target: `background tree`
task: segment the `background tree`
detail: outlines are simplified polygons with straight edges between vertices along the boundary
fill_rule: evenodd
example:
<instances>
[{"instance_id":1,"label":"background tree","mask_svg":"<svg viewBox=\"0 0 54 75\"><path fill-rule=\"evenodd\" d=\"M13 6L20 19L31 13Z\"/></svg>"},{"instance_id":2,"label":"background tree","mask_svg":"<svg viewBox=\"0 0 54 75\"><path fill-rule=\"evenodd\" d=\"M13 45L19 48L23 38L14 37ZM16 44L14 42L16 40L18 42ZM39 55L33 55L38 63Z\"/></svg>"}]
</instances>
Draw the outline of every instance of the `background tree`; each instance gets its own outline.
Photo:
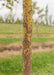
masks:
<instances>
[{"instance_id":1,"label":"background tree","mask_svg":"<svg viewBox=\"0 0 54 75\"><path fill-rule=\"evenodd\" d=\"M13 14L9 13L8 16L7 16L10 21L10 23L14 23L15 21L14 20L15 14Z\"/></svg>"},{"instance_id":2,"label":"background tree","mask_svg":"<svg viewBox=\"0 0 54 75\"><path fill-rule=\"evenodd\" d=\"M37 2L33 2L32 5L32 14L34 17L34 14L38 14L36 13L39 8L37 5ZM33 18L33 22L34 24L34 20Z\"/></svg>"},{"instance_id":3,"label":"background tree","mask_svg":"<svg viewBox=\"0 0 54 75\"><path fill-rule=\"evenodd\" d=\"M49 18L49 25L52 25L52 15L50 15ZM50 26L48 30L50 33Z\"/></svg>"},{"instance_id":4,"label":"background tree","mask_svg":"<svg viewBox=\"0 0 54 75\"><path fill-rule=\"evenodd\" d=\"M6 18L5 19L5 23L9 23L9 21L8 17Z\"/></svg>"},{"instance_id":5,"label":"background tree","mask_svg":"<svg viewBox=\"0 0 54 75\"><path fill-rule=\"evenodd\" d=\"M50 15L49 18L50 26L52 23L52 15Z\"/></svg>"},{"instance_id":6,"label":"background tree","mask_svg":"<svg viewBox=\"0 0 54 75\"><path fill-rule=\"evenodd\" d=\"M33 2L32 5L32 13L34 16L35 12L36 11L40 8L37 6L37 2Z\"/></svg>"},{"instance_id":7,"label":"background tree","mask_svg":"<svg viewBox=\"0 0 54 75\"><path fill-rule=\"evenodd\" d=\"M4 6L10 10L10 14L8 15L10 17L9 20L11 20L10 22L14 22L14 19L13 18L14 18L14 16L12 16L13 15L13 9L15 9L15 10L17 9L17 6L19 2L19 0L2 0L5 1L4 3L2 3L2 6ZM6 2L6 3L5 3Z\"/></svg>"},{"instance_id":8,"label":"background tree","mask_svg":"<svg viewBox=\"0 0 54 75\"><path fill-rule=\"evenodd\" d=\"M53 24L54 26L54 22L53 20Z\"/></svg>"},{"instance_id":9,"label":"background tree","mask_svg":"<svg viewBox=\"0 0 54 75\"><path fill-rule=\"evenodd\" d=\"M4 20L2 16L0 16L0 23L4 23Z\"/></svg>"},{"instance_id":10,"label":"background tree","mask_svg":"<svg viewBox=\"0 0 54 75\"><path fill-rule=\"evenodd\" d=\"M48 28L47 30L48 22L48 4L45 9L45 18L46 24L46 28L45 32L47 32Z\"/></svg>"},{"instance_id":11,"label":"background tree","mask_svg":"<svg viewBox=\"0 0 54 75\"><path fill-rule=\"evenodd\" d=\"M48 4L45 9L45 17L46 25L48 25Z\"/></svg>"},{"instance_id":12,"label":"background tree","mask_svg":"<svg viewBox=\"0 0 54 75\"><path fill-rule=\"evenodd\" d=\"M20 20L17 18L15 22L17 25L17 23L20 24Z\"/></svg>"},{"instance_id":13,"label":"background tree","mask_svg":"<svg viewBox=\"0 0 54 75\"><path fill-rule=\"evenodd\" d=\"M5 1L4 3L2 3L2 6L5 6L12 11L14 6L16 7L15 5L15 1L18 4L19 0L2 0ZM6 3L5 3L6 2Z\"/></svg>"},{"instance_id":14,"label":"background tree","mask_svg":"<svg viewBox=\"0 0 54 75\"><path fill-rule=\"evenodd\" d=\"M39 22L39 18L41 21L41 23L44 16L43 12L44 10L45 9L40 9L37 11L38 17L36 21L36 32L38 37L39 35L39 26L38 28Z\"/></svg>"},{"instance_id":15,"label":"background tree","mask_svg":"<svg viewBox=\"0 0 54 75\"><path fill-rule=\"evenodd\" d=\"M39 9L37 13L38 15L38 24L39 22L39 18L42 23L42 20L45 15L46 14L43 14L44 9Z\"/></svg>"}]
</instances>

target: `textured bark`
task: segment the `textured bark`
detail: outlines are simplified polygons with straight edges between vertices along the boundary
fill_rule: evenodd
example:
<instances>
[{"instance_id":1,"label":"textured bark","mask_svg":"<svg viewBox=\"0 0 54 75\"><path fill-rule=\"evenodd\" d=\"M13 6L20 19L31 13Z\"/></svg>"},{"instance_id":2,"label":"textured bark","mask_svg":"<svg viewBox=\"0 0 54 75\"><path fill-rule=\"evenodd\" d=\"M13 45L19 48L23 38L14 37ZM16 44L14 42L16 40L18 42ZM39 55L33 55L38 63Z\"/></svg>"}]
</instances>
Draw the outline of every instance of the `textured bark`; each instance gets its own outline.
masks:
<instances>
[{"instance_id":1,"label":"textured bark","mask_svg":"<svg viewBox=\"0 0 54 75\"><path fill-rule=\"evenodd\" d=\"M31 46L32 32L32 0L23 0L23 18L24 16L23 22L24 20L23 25L23 31L24 33L23 38L23 75L32 75L32 55Z\"/></svg>"}]
</instances>

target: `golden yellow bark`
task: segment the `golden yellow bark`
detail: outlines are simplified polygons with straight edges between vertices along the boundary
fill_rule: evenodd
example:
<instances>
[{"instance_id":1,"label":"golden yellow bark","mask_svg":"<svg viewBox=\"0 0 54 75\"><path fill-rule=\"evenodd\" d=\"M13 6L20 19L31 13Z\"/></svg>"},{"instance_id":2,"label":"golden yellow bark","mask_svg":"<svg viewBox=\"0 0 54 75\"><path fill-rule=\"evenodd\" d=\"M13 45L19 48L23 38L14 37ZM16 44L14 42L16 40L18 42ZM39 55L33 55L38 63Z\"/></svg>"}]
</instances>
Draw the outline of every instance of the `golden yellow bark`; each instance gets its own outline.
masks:
<instances>
[{"instance_id":1,"label":"golden yellow bark","mask_svg":"<svg viewBox=\"0 0 54 75\"><path fill-rule=\"evenodd\" d=\"M24 21L23 24L23 34L24 32L23 39L23 75L32 75L32 55L31 46L32 32L32 0L23 0L23 18L24 16L23 21Z\"/></svg>"}]
</instances>

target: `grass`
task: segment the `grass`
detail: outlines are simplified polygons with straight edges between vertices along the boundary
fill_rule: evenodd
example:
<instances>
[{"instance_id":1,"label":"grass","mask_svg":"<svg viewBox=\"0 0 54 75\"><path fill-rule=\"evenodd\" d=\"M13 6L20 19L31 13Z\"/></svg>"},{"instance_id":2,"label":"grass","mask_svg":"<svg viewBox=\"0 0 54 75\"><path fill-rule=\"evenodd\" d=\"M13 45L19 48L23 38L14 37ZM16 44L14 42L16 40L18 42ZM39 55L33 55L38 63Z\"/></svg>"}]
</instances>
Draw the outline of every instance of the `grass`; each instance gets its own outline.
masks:
<instances>
[{"instance_id":1,"label":"grass","mask_svg":"<svg viewBox=\"0 0 54 75\"><path fill-rule=\"evenodd\" d=\"M23 25L15 24L0 24L0 30L1 32L5 31L8 32L13 31L11 32L23 31ZM52 26L46 26L48 27L44 26L40 26L40 24L38 27L39 33L46 32L46 31L48 32L51 31L49 32L54 32L54 27ZM36 25L32 25L33 33L36 32L37 28Z\"/></svg>"},{"instance_id":2,"label":"grass","mask_svg":"<svg viewBox=\"0 0 54 75\"><path fill-rule=\"evenodd\" d=\"M45 42L50 41L54 41L54 37L33 37L32 40L32 42Z\"/></svg>"},{"instance_id":3,"label":"grass","mask_svg":"<svg viewBox=\"0 0 54 75\"><path fill-rule=\"evenodd\" d=\"M0 34L6 35L6 34L8 35L13 34L11 35L16 34L18 35L19 34L23 34L23 32L0 32ZM47 33L43 32L45 33L41 32L43 33L38 33L38 35L54 35L54 33ZM35 33L31 33L34 35L37 35L36 31Z\"/></svg>"},{"instance_id":4,"label":"grass","mask_svg":"<svg viewBox=\"0 0 54 75\"><path fill-rule=\"evenodd\" d=\"M0 44L7 44L15 42L19 42L22 41L22 38L0 38Z\"/></svg>"},{"instance_id":5,"label":"grass","mask_svg":"<svg viewBox=\"0 0 54 75\"><path fill-rule=\"evenodd\" d=\"M42 73L54 73L54 51L51 51L47 53L41 52L37 53L33 53L32 56L32 69L33 73L39 72ZM0 56L0 75L4 74L5 75L22 75L21 71L22 73L22 55L17 55L15 56L11 56L7 58L1 58ZM41 73L41 75L42 75L42 74Z\"/></svg>"},{"instance_id":6,"label":"grass","mask_svg":"<svg viewBox=\"0 0 54 75\"><path fill-rule=\"evenodd\" d=\"M9 35L12 34L10 35L17 34L18 35L23 34L23 25L15 24L8 24L2 23L4 24L0 23L0 34L4 34L5 36L5 34ZM46 26L48 27L44 26L40 26L39 24L38 29L38 35L47 35L45 36L50 35L54 35L54 27L52 26ZM36 25L32 25L32 33L33 35L37 35L37 26Z\"/></svg>"},{"instance_id":7,"label":"grass","mask_svg":"<svg viewBox=\"0 0 54 75\"><path fill-rule=\"evenodd\" d=\"M41 32L43 33L39 33L37 34L39 35L54 35L54 33L49 33ZM31 34L36 34L38 33L33 33Z\"/></svg>"},{"instance_id":8,"label":"grass","mask_svg":"<svg viewBox=\"0 0 54 75\"><path fill-rule=\"evenodd\" d=\"M13 34L11 35L16 34L23 34L23 32L0 32L0 34L9 34L7 35Z\"/></svg>"},{"instance_id":9,"label":"grass","mask_svg":"<svg viewBox=\"0 0 54 75\"><path fill-rule=\"evenodd\" d=\"M0 38L0 44L9 44L15 42L21 42L22 40L22 38ZM47 37L49 38L43 37L33 37L32 40L32 42L45 42L50 41L54 41L54 37Z\"/></svg>"},{"instance_id":10,"label":"grass","mask_svg":"<svg viewBox=\"0 0 54 75\"><path fill-rule=\"evenodd\" d=\"M10 31L22 31L23 27L22 29L22 25L16 24L0 24L0 31L7 31L5 32Z\"/></svg>"}]
</instances>

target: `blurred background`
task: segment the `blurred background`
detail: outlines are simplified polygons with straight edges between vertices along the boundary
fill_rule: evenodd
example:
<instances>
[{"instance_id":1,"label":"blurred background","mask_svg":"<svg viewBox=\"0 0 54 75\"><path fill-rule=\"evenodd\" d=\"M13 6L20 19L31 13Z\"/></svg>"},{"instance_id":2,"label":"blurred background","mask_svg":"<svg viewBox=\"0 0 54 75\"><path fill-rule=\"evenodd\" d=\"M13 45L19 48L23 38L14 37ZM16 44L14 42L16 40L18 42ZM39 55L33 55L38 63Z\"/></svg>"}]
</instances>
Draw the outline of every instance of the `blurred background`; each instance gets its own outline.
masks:
<instances>
[{"instance_id":1,"label":"blurred background","mask_svg":"<svg viewBox=\"0 0 54 75\"><path fill-rule=\"evenodd\" d=\"M0 75L22 75L22 52L23 48L22 44L23 38L23 0L0 0ZM38 75L42 75L43 72L44 75L48 74L46 75L54 75L54 0L33 0L32 3L32 16L33 20L32 25L32 70L34 74L37 75L36 73L36 72L39 73Z\"/></svg>"}]
</instances>

